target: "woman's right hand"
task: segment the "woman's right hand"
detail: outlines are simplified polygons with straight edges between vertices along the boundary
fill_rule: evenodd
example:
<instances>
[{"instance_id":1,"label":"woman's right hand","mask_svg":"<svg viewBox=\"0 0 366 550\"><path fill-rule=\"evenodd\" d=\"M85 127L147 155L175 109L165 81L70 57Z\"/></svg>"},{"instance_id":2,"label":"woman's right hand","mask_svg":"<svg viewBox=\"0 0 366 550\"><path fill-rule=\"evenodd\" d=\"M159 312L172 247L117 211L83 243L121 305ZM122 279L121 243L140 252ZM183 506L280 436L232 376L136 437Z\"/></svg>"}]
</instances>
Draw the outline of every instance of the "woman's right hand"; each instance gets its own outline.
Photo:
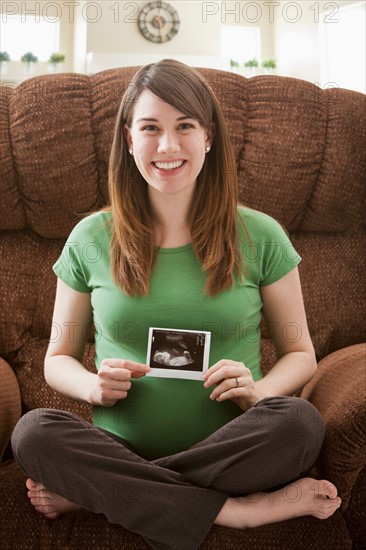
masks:
<instances>
[{"instance_id":1,"label":"woman's right hand","mask_svg":"<svg viewBox=\"0 0 366 550\"><path fill-rule=\"evenodd\" d=\"M94 405L109 407L113 406L117 401L126 398L131 387L131 378L140 378L150 371L150 367L148 365L122 359L111 358L102 360L97 375L94 376L91 389L90 402Z\"/></svg>"}]
</instances>

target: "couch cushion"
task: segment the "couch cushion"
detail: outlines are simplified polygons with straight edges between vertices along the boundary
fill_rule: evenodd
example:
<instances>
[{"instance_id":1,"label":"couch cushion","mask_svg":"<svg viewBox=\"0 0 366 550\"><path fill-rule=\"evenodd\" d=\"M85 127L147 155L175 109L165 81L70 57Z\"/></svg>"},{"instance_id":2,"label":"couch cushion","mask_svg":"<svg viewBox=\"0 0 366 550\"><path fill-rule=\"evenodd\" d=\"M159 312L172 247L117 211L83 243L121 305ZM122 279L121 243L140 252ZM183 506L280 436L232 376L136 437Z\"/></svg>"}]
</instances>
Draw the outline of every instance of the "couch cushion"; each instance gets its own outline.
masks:
<instances>
[{"instance_id":1,"label":"couch cushion","mask_svg":"<svg viewBox=\"0 0 366 550\"><path fill-rule=\"evenodd\" d=\"M347 234L297 233L291 236L295 247L302 258L299 269L310 334L312 338L318 359L324 358L327 354L355 343L366 341L366 326L364 322L366 298L366 287L364 283L364 277L365 239L363 235L353 235L351 239Z\"/></svg>"},{"instance_id":2,"label":"couch cushion","mask_svg":"<svg viewBox=\"0 0 366 550\"><path fill-rule=\"evenodd\" d=\"M366 409L365 405L366 389L365 384L366 344L358 344L338 351L329 355L319 363L318 370L312 380L307 384L302 393L302 397L311 401L323 416L326 426L325 438L320 457L320 463L323 475L327 479L335 484L342 499L342 511L347 510L353 488L357 478L366 465Z\"/></svg>"},{"instance_id":3,"label":"couch cushion","mask_svg":"<svg viewBox=\"0 0 366 550\"><path fill-rule=\"evenodd\" d=\"M0 356L0 465L2 461L3 456L8 444L13 430L21 415L21 399L18 382L12 369Z\"/></svg>"},{"instance_id":4,"label":"couch cushion","mask_svg":"<svg viewBox=\"0 0 366 550\"><path fill-rule=\"evenodd\" d=\"M13 91L9 105L9 118L12 146L12 152L17 174L17 181L21 199L19 206L24 208L27 226L39 235L51 238L63 235L66 228L70 228L76 223L78 214L98 207L99 201L97 160L94 145L89 93L89 77L76 75L71 79L59 80L52 78L31 79L25 81Z\"/></svg>"},{"instance_id":5,"label":"couch cushion","mask_svg":"<svg viewBox=\"0 0 366 550\"><path fill-rule=\"evenodd\" d=\"M366 169L365 148L365 127L363 117L365 98L363 94L342 89L322 90L309 82L283 77L261 76L248 79L233 73L201 69L221 102L237 160L241 201L274 216L290 230L355 232L364 227L365 191L363 182ZM26 227L47 238L66 238L81 215L104 205L107 200L107 168L113 129L120 99L136 69L131 67L104 71L90 77L78 74L46 75L26 80L12 91L9 87L0 94L0 113L4 115L0 127L2 175L1 184L4 193L1 226L5 230Z\"/></svg>"}]
</instances>

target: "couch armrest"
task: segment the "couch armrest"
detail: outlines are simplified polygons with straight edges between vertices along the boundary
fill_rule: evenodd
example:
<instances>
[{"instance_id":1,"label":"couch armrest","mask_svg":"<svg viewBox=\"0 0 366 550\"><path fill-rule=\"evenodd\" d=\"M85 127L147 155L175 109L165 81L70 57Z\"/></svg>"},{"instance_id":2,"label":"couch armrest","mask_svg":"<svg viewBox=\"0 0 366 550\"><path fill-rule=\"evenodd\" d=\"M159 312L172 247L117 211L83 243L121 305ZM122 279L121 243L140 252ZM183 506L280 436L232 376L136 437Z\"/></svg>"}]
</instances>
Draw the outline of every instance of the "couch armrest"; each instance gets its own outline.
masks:
<instances>
[{"instance_id":1,"label":"couch armrest","mask_svg":"<svg viewBox=\"0 0 366 550\"><path fill-rule=\"evenodd\" d=\"M8 444L13 430L17 422L21 416L21 397L18 383L14 372L8 363L0 357L0 465L1 463L4 452Z\"/></svg>"},{"instance_id":2,"label":"couch armrest","mask_svg":"<svg viewBox=\"0 0 366 550\"><path fill-rule=\"evenodd\" d=\"M365 403L366 391L366 344L357 344L332 353L319 362L318 370L313 379L304 387L301 396L314 404L324 418L326 426L325 440L320 455L320 466L324 477L335 484L342 499L342 511L346 510L348 506L354 484L366 461L366 407Z\"/></svg>"}]
</instances>

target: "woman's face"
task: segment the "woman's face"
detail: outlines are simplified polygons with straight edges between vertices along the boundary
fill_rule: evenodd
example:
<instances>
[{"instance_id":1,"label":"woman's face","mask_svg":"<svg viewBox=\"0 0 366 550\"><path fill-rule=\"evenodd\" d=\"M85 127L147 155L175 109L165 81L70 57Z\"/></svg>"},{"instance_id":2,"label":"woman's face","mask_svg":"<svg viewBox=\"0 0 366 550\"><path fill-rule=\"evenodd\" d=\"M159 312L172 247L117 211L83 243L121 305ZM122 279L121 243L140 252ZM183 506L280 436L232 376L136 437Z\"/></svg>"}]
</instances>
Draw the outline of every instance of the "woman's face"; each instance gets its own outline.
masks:
<instances>
[{"instance_id":1,"label":"woman's face","mask_svg":"<svg viewBox=\"0 0 366 550\"><path fill-rule=\"evenodd\" d=\"M149 186L149 193L182 194L192 195L198 175L202 168L206 154L205 147L211 145L212 137L212 131L202 127L198 121L189 117L161 99L146 89L139 97L134 110L132 123L130 127L126 125L124 129L129 148L133 150L133 154L136 165Z\"/></svg>"}]
</instances>

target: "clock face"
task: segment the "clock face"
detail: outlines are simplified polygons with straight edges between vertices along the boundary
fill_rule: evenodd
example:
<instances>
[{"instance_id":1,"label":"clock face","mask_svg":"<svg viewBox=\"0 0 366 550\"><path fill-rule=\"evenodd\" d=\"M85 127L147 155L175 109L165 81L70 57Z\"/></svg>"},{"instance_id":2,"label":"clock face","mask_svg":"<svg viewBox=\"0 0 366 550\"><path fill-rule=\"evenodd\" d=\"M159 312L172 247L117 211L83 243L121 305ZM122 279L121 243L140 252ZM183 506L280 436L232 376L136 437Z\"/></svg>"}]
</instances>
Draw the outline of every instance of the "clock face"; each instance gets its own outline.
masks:
<instances>
[{"instance_id":1,"label":"clock face","mask_svg":"<svg viewBox=\"0 0 366 550\"><path fill-rule=\"evenodd\" d=\"M165 2L161 1L154 1L147 4L141 11L138 18L138 25L141 32L146 39L153 42L160 43L166 42L172 39L178 32L180 23L177 11L172 6Z\"/></svg>"}]
</instances>

